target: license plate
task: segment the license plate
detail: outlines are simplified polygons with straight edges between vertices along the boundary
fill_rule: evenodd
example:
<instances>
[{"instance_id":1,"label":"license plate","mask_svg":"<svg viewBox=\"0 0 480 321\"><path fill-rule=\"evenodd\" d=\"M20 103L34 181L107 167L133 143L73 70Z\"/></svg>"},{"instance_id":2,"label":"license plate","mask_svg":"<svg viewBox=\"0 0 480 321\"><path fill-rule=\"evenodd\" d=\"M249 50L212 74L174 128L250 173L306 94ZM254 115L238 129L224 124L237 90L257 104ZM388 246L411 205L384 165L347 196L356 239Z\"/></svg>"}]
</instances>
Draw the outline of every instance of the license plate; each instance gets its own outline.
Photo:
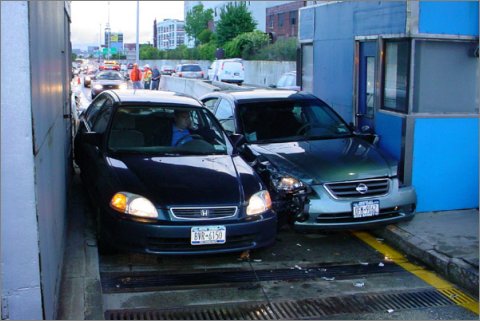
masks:
<instances>
[{"instance_id":1,"label":"license plate","mask_svg":"<svg viewBox=\"0 0 480 321\"><path fill-rule=\"evenodd\" d=\"M353 217L355 218L359 218L375 216L379 215L379 207L380 203L379 200L370 200L368 201L364 201L356 202L352 203L353 213Z\"/></svg>"},{"instance_id":2,"label":"license plate","mask_svg":"<svg viewBox=\"0 0 480 321\"><path fill-rule=\"evenodd\" d=\"M237 73L234 73L234 76L239 76L239 75L238 71Z\"/></svg>"},{"instance_id":3,"label":"license plate","mask_svg":"<svg viewBox=\"0 0 480 321\"><path fill-rule=\"evenodd\" d=\"M226 230L225 226L204 226L200 227L191 227L191 245L196 245L217 244L224 244L226 241Z\"/></svg>"}]
</instances>

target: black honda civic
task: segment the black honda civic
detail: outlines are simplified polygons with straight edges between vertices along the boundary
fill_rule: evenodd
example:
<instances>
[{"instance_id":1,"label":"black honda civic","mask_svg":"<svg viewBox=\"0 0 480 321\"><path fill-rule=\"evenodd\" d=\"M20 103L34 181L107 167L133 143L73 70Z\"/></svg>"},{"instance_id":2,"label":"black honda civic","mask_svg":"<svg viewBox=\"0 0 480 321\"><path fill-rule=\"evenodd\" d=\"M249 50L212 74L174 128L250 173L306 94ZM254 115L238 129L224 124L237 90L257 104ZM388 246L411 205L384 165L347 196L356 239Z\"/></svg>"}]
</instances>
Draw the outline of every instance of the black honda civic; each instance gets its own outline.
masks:
<instances>
[{"instance_id":1,"label":"black honda civic","mask_svg":"<svg viewBox=\"0 0 480 321\"><path fill-rule=\"evenodd\" d=\"M203 254L241 251L268 246L274 243L276 234L277 216L271 209L271 200L268 191L256 173L239 155L235 146L210 111L194 98L176 93L157 91L109 90L100 94L81 116L81 124L75 139L75 160L80 168L80 176L96 208L98 242L100 251L106 253L118 250L127 250L165 255L170 254Z\"/></svg>"}]
</instances>

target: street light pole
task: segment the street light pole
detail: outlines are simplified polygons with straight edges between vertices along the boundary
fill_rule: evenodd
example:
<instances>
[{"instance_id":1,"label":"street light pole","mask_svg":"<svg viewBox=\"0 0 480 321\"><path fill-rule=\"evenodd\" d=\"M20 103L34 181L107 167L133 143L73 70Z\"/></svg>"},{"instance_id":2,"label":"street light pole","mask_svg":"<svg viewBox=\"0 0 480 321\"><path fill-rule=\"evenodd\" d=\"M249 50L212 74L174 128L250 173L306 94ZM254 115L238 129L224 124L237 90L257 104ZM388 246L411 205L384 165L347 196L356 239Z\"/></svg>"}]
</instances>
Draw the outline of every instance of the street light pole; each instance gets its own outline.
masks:
<instances>
[{"instance_id":1,"label":"street light pole","mask_svg":"<svg viewBox=\"0 0 480 321\"><path fill-rule=\"evenodd\" d=\"M136 28L136 62L138 65L139 61L139 1L137 0L137 18L136 23L137 21Z\"/></svg>"}]
</instances>

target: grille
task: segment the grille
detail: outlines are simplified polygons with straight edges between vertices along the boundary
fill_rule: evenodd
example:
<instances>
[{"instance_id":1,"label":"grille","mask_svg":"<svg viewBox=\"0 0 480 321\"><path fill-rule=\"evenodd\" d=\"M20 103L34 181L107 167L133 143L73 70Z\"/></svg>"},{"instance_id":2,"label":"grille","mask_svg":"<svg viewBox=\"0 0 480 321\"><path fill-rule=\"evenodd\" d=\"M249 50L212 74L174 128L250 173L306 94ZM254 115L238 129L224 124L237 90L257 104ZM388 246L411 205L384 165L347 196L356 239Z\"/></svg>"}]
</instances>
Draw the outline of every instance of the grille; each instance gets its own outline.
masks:
<instances>
[{"instance_id":1,"label":"grille","mask_svg":"<svg viewBox=\"0 0 480 321\"><path fill-rule=\"evenodd\" d=\"M435 290L426 289L417 291L405 292L396 292L368 294L357 294L334 297L305 299L292 301L256 302L192 306L164 309L145 309L107 310L105 314L105 320L237 320L278 320L321 319L329 316L368 313L387 312L390 308L394 311L401 310L420 309L451 306L455 304L445 296Z\"/></svg>"},{"instance_id":2,"label":"grille","mask_svg":"<svg viewBox=\"0 0 480 321\"><path fill-rule=\"evenodd\" d=\"M389 191L390 179L373 179L371 180L362 180L345 182L335 183L329 183L325 184L327 191L335 198L348 198L369 197L373 196L386 195ZM365 193L361 193L356 189L360 186L367 189Z\"/></svg>"},{"instance_id":3,"label":"grille","mask_svg":"<svg viewBox=\"0 0 480 321\"><path fill-rule=\"evenodd\" d=\"M237 211L237 207L233 206L229 207L213 207L191 208L171 208L170 212L175 218L179 219L198 220L219 219L235 217Z\"/></svg>"},{"instance_id":4,"label":"grille","mask_svg":"<svg viewBox=\"0 0 480 321\"><path fill-rule=\"evenodd\" d=\"M190 238L148 238L147 240L148 244L147 245L149 250L156 252L164 252L187 251L199 251L219 249L233 249L238 248L240 249L253 246L255 241L255 235L229 236L227 234L226 244L193 245L190 244Z\"/></svg>"}]
</instances>

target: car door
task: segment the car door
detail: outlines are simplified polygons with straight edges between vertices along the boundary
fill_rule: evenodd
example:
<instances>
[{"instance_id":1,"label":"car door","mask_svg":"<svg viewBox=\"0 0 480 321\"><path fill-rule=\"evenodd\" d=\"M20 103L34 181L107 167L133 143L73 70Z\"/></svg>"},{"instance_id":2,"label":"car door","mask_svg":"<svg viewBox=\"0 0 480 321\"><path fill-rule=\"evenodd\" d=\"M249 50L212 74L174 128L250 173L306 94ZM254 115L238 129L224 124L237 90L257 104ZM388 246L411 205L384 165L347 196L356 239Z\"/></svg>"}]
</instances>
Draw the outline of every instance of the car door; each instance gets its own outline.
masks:
<instances>
[{"instance_id":1,"label":"car door","mask_svg":"<svg viewBox=\"0 0 480 321\"><path fill-rule=\"evenodd\" d=\"M79 151L82 165L80 165L83 176L89 183L96 185L95 183L102 172L103 165L99 164L103 161L103 146L96 146L92 144L83 142L81 138L79 140ZM82 132L87 132L105 134L111 115L113 107L113 100L109 97L105 95L105 99L101 99L103 103L94 105L90 112L86 115L85 122L85 130Z\"/></svg>"}]
</instances>

